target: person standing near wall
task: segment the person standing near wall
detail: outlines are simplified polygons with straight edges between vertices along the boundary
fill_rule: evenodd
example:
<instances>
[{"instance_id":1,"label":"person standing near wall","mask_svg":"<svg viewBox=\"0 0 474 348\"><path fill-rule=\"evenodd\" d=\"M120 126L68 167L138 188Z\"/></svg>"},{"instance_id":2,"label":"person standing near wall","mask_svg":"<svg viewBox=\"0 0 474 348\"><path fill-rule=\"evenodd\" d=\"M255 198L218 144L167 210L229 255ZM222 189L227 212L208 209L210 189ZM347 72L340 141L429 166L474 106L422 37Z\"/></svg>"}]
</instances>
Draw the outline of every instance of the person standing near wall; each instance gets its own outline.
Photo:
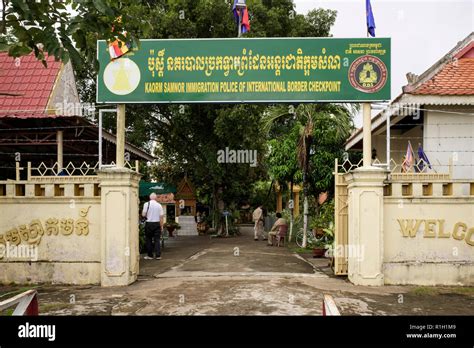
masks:
<instances>
[{"instance_id":1,"label":"person standing near wall","mask_svg":"<svg viewBox=\"0 0 474 348\"><path fill-rule=\"evenodd\" d=\"M163 209L161 205L157 200L157 194L153 193L149 195L150 201L144 204L142 214L143 217L146 217L145 232L147 255L143 259L153 259L153 251L155 251L155 258L160 261L161 257L161 251L160 247L161 235L163 229L164 219L164 214ZM154 248L152 247L154 242Z\"/></svg>"},{"instance_id":2,"label":"person standing near wall","mask_svg":"<svg viewBox=\"0 0 474 348\"><path fill-rule=\"evenodd\" d=\"M264 233L264 219L262 205L259 205L254 211L252 215L253 220L255 224L254 229L254 241L258 241L260 236L262 236L263 240L266 240Z\"/></svg>"}]
</instances>

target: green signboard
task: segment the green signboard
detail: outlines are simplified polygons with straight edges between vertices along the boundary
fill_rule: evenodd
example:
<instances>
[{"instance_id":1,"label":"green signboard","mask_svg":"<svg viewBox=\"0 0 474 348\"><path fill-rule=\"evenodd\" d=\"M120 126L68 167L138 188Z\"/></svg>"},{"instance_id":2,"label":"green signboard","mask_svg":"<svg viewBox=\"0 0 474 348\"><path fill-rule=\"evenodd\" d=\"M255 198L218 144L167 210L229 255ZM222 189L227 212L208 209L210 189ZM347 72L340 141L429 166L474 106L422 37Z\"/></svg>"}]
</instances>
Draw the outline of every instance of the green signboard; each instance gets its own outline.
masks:
<instances>
[{"instance_id":1,"label":"green signboard","mask_svg":"<svg viewBox=\"0 0 474 348\"><path fill-rule=\"evenodd\" d=\"M158 182L154 182L156 183L141 181L139 183L139 196L142 197L148 197L153 191L157 194L159 194L176 193L177 191L175 186L167 184L168 183Z\"/></svg>"},{"instance_id":2,"label":"green signboard","mask_svg":"<svg viewBox=\"0 0 474 348\"><path fill-rule=\"evenodd\" d=\"M120 58L111 61L108 44L104 41L98 41L98 57L100 68L97 84L97 101L111 103L220 103L263 102L378 101L390 99L390 38L359 38L355 39L321 38L247 38L242 39L187 39L141 40L141 48L133 50Z\"/></svg>"}]
</instances>

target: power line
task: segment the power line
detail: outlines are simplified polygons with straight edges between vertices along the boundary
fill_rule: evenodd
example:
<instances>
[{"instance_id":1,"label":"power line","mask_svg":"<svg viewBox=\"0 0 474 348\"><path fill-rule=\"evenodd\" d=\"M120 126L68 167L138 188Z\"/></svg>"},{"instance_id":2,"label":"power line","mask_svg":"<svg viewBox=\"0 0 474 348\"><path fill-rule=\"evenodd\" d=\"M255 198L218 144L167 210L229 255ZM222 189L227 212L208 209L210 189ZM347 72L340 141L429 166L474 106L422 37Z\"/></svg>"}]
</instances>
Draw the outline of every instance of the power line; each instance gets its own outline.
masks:
<instances>
[{"instance_id":1,"label":"power line","mask_svg":"<svg viewBox=\"0 0 474 348\"><path fill-rule=\"evenodd\" d=\"M87 111L87 106L92 106L88 109L102 108L104 107L117 106L117 104L99 104L83 102L84 106L77 106L76 107L77 103L61 103L61 105L64 105L66 110L71 105L72 107L68 109L78 110L82 110ZM44 113L50 111L54 111L54 112L58 111L58 108L42 108L38 109L4 109L0 110L0 114L3 113L11 113L32 112L39 112ZM71 117L77 116L81 117L83 115L68 115L70 116L55 114L51 116L62 116L66 117L73 116ZM84 113L90 113L89 111ZM83 103L78 103L81 104Z\"/></svg>"},{"instance_id":2,"label":"power line","mask_svg":"<svg viewBox=\"0 0 474 348\"><path fill-rule=\"evenodd\" d=\"M54 126L48 127L37 127L17 128L0 128L0 131L13 131L32 130L43 130L50 129L48 130L54 129L52 130L63 129L67 129L86 128L98 128L98 126L96 125L80 125L76 126L60 126L52 127ZM0 120L1 122L1 117Z\"/></svg>"},{"instance_id":3,"label":"power line","mask_svg":"<svg viewBox=\"0 0 474 348\"><path fill-rule=\"evenodd\" d=\"M54 140L40 140L36 141L27 139L15 139L3 138L5 139L0 138L0 145L2 145L2 141L5 142L12 141L20 145L27 145L32 142L36 143L34 144L40 143L51 144L55 145L57 142ZM72 143L85 142L92 143L90 142L97 143L98 143L98 140L76 139L78 140L63 140L64 143Z\"/></svg>"},{"instance_id":4,"label":"power line","mask_svg":"<svg viewBox=\"0 0 474 348\"><path fill-rule=\"evenodd\" d=\"M417 110L422 111L440 112L445 113L452 114L465 115L469 115L474 116L474 113L468 112L450 111L438 109L429 109L416 107L412 105L407 105L405 106L401 106L398 108L393 108L395 112L396 111L409 111L416 112ZM391 108L389 107L381 112L382 114L387 112ZM407 116L402 116L405 117L414 117L411 115L405 115ZM389 116L394 118L394 115Z\"/></svg>"},{"instance_id":5,"label":"power line","mask_svg":"<svg viewBox=\"0 0 474 348\"><path fill-rule=\"evenodd\" d=\"M441 137L435 136L431 137L421 136L404 136L406 137L399 136L401 137L395 136L391 136L390 139L473 139L474 137L474 136L448 136L444 137L440 136ZM377 136L386 138L387 137L382 134L379 134L375 136Z\"/></svg>"},{"instance_id":6,"label":"power line","mask_svg":"<svg viewBox=\"0 0 474 348\"><path fill-rule=\"evenodd\" d=\"M474 126L474 124L471 122L451 122L449 123L441 123L431 124L415 123L394 123L390 125L393 126L418 126L423 127L434 126L439 127L437 126L456 125L467 125Z\"/></svg>"},{"instance_id":7,"label":"power line","mask_svg":"<svg viewBox=\"0 0 474 348\"><path fill-rule=\"evenodd\" d=\"M428 150L424 149L426 150L425 152L429 154L440 153L470 153L474 154L474 151L472 150L435 150L437 151ZM391 153L406 153L406 150L390 150Z\"/></svg>"},{"instance_id":8,"label":"power line","mask_svg":"<svg viewBox=\"0 0 474 348\"><path fill-rule=\"evenodd\" d=\"M467 115L474 116L474 113L470 112L450 111L439 109L430 109L417 107L413 105L408 104L397 107L392 107L393 111L412 111L414 112L418 110L423 111L440 112L450 114ZM6 109L0 110L0 113L9 113L32 112L42 112L53 111L55 112L59 109L55 108L42 108L40 109ZM117 104L99 104L84 102L84 105L78 107L74 106L71 108L76 109L83 110L83 107L87 111L87 106L90 105L90 109L101 108L106 107L117 106ZM391 108L389 105L386 109L382 110L380 114L386 113ZM68 107L68 103L64 103L65 109ZM405 117L414 117L411 115L406 115ZM65 116L63 115L59 115L55 114L55 116ZM76 103L69 103L73 105L76 105ZM74 116L83 116L81 115L71 115ZM392 118L395 115L391 115ZM91 113L91 112L84 112L87 113ZM78 104L82 104L81 102ZM181 103L184 105L185 103Z\"/></svg>"},{"instance_id":9,"label":"power line","mask_svg":"<svg viewBox=\"0 0 474 348\"><path fill-rule=\"evenodd\" d=\"M0 145L2 145L2 141L4 142L13 141L19 145L28 145L32 140L26 139L22 139L0 138ZM81 142L96 143L100 142L97 140L77 139L78 140L73 139L75 140L63 140L64 143L74 143ZM38 143L52 144L54 145L58 142L54 141L48 140L41 140L35 141L33 140L33 142Z\"/></svg>"},{"instance_id":10,"label":"power line","mask_svg":"<svg viewBox=\"0 0 474 348\"><path fill-rule=\"evenodd\" d=\"M57 153L30 153L20 152L21 155L42 156L47 156L45 155L52 156L57 156ZM80 156L87 157L85 156L92 157L98 157L98 154L93 154L73 153L64 153L63 156ZM18 152L19 151L15 152L0 152L0 155L10 155L15 156Z\"/></svg>"}]
</instances>

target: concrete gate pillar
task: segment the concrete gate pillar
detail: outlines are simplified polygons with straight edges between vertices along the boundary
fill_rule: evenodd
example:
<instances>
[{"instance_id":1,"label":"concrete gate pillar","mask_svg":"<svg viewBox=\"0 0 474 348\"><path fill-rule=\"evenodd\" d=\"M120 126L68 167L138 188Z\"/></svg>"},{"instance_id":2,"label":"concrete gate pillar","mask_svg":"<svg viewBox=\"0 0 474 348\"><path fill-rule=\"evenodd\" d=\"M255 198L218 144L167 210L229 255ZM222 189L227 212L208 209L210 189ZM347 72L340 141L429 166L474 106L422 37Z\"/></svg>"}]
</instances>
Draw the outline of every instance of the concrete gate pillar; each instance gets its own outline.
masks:
<instances>
[{"instance_id":1,"label":"concrete gate pillar","mask_svg":"<svg viewBox=\"0 0 474 348\"><path fill-rule=\"evenodd\" d=\"M348 239L349 243L348 252L348 276L350 281L357 285L366 285L379 286L384 285L383 266L383 183L386 178L386 173L383 169L375 167L361 167L347 174L345 178L348 185Z\"/></svg>"},{"instance_id":2,"label":"concrete gate pillar","mask_svg":"<svg viewBox=\"0 0 474 348\"><path fill-rule=\"evenodd\" d=\"M131 284L137 279L139 268L139 209L138 186L141 175L127 168L105 168L98 172L100 180L101 196L101 268L101 286L125 286Z\"/></svg>"}]
</instances>

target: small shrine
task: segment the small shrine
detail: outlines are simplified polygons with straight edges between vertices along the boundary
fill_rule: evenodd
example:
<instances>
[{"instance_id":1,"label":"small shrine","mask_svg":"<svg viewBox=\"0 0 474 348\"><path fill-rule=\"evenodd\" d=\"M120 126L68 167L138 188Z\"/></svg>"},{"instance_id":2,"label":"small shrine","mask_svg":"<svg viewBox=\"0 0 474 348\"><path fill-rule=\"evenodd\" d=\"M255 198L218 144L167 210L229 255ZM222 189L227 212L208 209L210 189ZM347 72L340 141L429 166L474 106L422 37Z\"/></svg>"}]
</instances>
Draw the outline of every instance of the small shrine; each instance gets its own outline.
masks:
<instances>
[{"instance_id":1,"label":"small shrine","mask_svg":"<svg viewBox=\"0 0 474 348\"><path fill-rule=\"evenodd\" d=\"M194 187L187 177L185 176L178 185L177 192L175 197L176 205L176 216L184 215L188 215L195 216L196 214L196 200L195 191Z\"/></svg>"}]
</instances>

